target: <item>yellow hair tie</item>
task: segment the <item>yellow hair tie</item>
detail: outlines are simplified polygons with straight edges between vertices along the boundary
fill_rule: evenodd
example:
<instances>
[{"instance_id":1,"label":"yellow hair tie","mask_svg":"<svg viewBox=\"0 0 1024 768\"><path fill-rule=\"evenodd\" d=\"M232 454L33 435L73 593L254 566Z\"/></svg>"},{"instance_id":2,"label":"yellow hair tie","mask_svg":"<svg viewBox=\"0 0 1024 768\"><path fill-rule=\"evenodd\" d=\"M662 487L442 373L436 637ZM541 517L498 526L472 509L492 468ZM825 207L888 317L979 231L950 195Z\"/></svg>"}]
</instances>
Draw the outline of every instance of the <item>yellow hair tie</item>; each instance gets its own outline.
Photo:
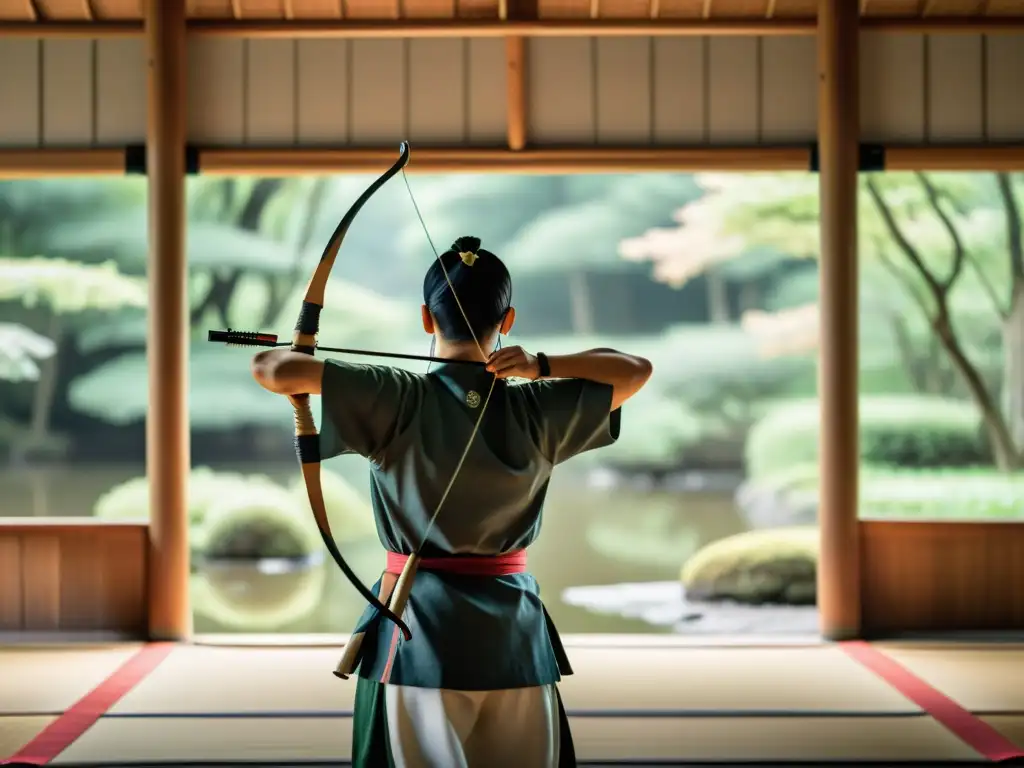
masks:
<instances>
[{"instance_id":1,"label":"yellow hair tie","mask_svg":"<svg viewBox=\"0 0 1024 768\"><path fill-rule=\"evenodd\" d=\"M478 258L478 256L476 253L469 251L459 252L459 255L464 263L468 266L472 266Z\"/></svg>"}]
</instances>

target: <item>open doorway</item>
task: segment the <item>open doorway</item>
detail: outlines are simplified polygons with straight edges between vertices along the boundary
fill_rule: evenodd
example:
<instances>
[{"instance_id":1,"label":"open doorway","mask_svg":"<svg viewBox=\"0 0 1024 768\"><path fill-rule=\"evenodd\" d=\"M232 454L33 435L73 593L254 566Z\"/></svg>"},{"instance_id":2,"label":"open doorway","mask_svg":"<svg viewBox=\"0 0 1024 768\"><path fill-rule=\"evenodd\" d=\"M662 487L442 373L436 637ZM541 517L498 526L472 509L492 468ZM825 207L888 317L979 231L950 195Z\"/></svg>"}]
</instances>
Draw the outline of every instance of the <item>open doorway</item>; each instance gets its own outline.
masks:
<instances>
[{"instance_id":1,"label":"open doorway","mask_svg":"<svg viewBox=\"0 0 1024 768\"><path fill-rule=\"evenodd\" d=\"M506 261L514 277L515 343L554 353L598 346L617 346L651 358L657 370L649 388L627 406L619 444L578 458L557 471L531 564L557 626L566 634L629 634L671 637L802 635L816 632L815 599L818 422L816 397L818 185L814 174L651 174L602 175L416 175L409 180L435 245L472 233ZM861 516L886 519L1019 519L1024 379L1024 298L1019 221L1021 175L884 173L861 179ZM198 178L190 180L188 246L193 344L191 359L193 605L198 633L346 633L362 610L361 600L322 558L290 447L290 409L249 379L248 352L205 344L206 329L229 327L288 335L308 275L337 220L371 179L360 175L323 178ZM149 512L144 473L146 246L145 184L136 179L68 179L0 183L0 446L9 458L0 474L3 515L145 520ZM428 351L418 319L422 275L434 256L403 185L396 182L383 189L356 219L332 276L321 326L324 344L411 353ZM382 559L369 508L365 462L349 456L326 464L324 486L340 548L366 582L378 576Z\"/></svg>"}]
</instances>

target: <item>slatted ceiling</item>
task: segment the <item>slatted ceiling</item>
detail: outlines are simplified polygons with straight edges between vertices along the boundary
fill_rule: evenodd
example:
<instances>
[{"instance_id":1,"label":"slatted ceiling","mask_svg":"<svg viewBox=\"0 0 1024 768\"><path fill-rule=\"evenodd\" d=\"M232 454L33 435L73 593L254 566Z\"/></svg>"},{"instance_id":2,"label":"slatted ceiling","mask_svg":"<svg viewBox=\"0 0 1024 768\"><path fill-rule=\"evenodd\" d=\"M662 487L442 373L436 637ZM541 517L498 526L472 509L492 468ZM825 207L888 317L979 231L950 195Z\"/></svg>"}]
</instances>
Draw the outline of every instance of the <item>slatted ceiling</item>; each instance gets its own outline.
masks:
<instances>
[{"instance_id":1,"label":"slatted ceiling","mask_svg":"<svg viewBox=\"0 0 1024 768\"><path fill-rule=\"evenodd\" d=\"M188 0L186 5L189 17L199 19L214 19L231 18L235 17L232 6L233 0Z\"/></svg>"},{"instance_id":2,"label":"slatted ceiling","mask_svg":"<svg viewBox=\"0 0 1024 768\"><path fill-rule=\"evenodd\" d=\"M119 21L137 19L142 17L142 0L88 0L88 6L91 11L91 20L106 20Z\"/></svg>"},{"instance_id":3,"label":"slatted ceiling","mask_svg":"<svg viewBox=\"0 0 1024 768\"><path fill-rule=\"evenodd\" d=\"M403 3L399 0L345 0L343 11L346 19L359 20L357 19L370 20L393 19L400 18ZM414 0L410 0L405 5L411 5ZM242 0L243 4L249 0Z\"/></svg>"},{"instance_id":4,"label":"slatted ceiling","mask_svg":"<svg viewBox=\"0 0 1024 768\"><path fill-rule=\"evenodd\" d=\"M295 19L323 20L336 20L342 18L342 5L340 0L291 0L291 7Z\"/></svg>"},{"instance_id":5,"label":"slatted ceiling","mask_svg":"<svg viewBox=\"0 0 1024 768\"><path fill-rule=\"evenodd\" d=\"M678 20L683 19L689 19L696 20L702 18L704 0L659 0L657 11L658 11L657 18Z\"/></svg>"},{"instance_id":6,"label":"slatted ceiling","mask_svg":"<svg viewBox=\"0 0 1024 768\"><path fill-rule=\"evenodd\" d=\"M817 0L778 0L773 7L769 6L769 14L771 18L791 20L789 19L813 18L816 14Z\"/></svg>"},{"instance_id":7,"label":"slatted ceiling","mask_svg":"<svg viewBox=\"0 0 1024 768\"><path fill-rule=\"evenodd\" d=\"M455 17L456 7L455 0L420 0L411 3L407 2L403 3L402 14L405 18L414 19L449 19Z\"/></svg>"},{"instance_id":8,"label":"slatted ceiling","mask_svg":"<svg viewBox=\"0 0 1024 768\"><path fill-rule=\"evenodd\" d=\"M651 0L618 0L614 2L606 2L599 9L601 18L610 19L643 19L652 17L652 4ZM657 13L657 2L653 6Z\"/></svg>"},{"instance_id":9,"label":"slatted ceiling","mask_svg":"<svg viewBox=\"0 0 1024 768\"><path fill-rule=\"evenodd\" d=\"M501 0L188 0L189 16L196 19L305 20L356 19L364 20L419 19L498 19ZM537 0L539 19L663 19L667 20L812 19L816 12L816 0ZM0 21L103 21L141 19L141 0L0 0ZM909 18L1024 17L1024 0L859 0L864 18Z\"/></svg>"},{"instance_id":10,"label":"slatted ceiling","mask_svg":"<svg viewBox=\"0 0 1024 768\"><path fill-rule=\"evenodd\" d=\"M458 17L464 19L495 19L499 18L499 4L491 0L458 0L457 5Z\"/></svg>"},{"instance_id":11,"label":"slatted ceiling","mask_svg":"<svg viewBox=\"0 0 1024 768\"><path fill-rule=\"evenodd\" d=\"M538 0L537 7L539 19L572 19L589 18L591 0Z\"/></svg>"},{"instance_id":12,"label":"slatted ceiling","mask_svg":"<svg viewBox=\"0 0 1024 768\"><path fill-rule=\"evenodd\" d=\"M285 3L280 0L245 0L242 10L242 17L251 20L281 20L285 18Z\"/></svg>"},{"instance_id":13,"label":"slatted ceiling","mask_svg":"<svg viewBox=\"0 0 1024 768\"><path fill-rule=\"evenodd\" d=\"M986 41L986 68L988 79L985 120L985 138L993 142L1006 141L1020 141L1024 130L1024 99L1020 98L1020 73L1024 73L1024 36L1011 35L1003 36L990 36Z\"/></svg>"},{"instance_id":14,"label":"slatted ceiling","mask_svg":"<svg viewBox=\"0 0 1024 768\"><path fill-rule=\"evenodd\" d=\"M871 17L884 17L888 16L897 17L920 16L927 5L927 0L871 0L863 10L863 15Z\"/></svg>"},{"instance_id":15,"label":"slatted ceiling","mask_svg":"<svg viewBox=\"0 0 1024 768\"><path fill-rule=\"evenodd\" d=\"M87 7L82 0L34 0L30 3L26 0L22 2L31 5L38 20L51 20L58 21L84 19L88 18Z\"/></svg>"},{"instance_id":16,"label":"slatted ceiling","mask_svg":"<svg viewBox=\"0 0 1024 768\"><path fill-rule=\"evenodd\" d=\"M984 12L982 1L972 5L963 3L962 0L931 0L925 4L921 15L928 16L967 17L980 14Z\"/></svg>"},{"instance_id":17,"label":"slatted ceiling","mask_svg":"<svg viewBox=\"0 0 1024 768\"><path fill-rule=\"evenodd\" d=\"M718 0L709 4L706 9L705 18L718 19L766 18L770 0Z\"/></svg>"}]
</instances>

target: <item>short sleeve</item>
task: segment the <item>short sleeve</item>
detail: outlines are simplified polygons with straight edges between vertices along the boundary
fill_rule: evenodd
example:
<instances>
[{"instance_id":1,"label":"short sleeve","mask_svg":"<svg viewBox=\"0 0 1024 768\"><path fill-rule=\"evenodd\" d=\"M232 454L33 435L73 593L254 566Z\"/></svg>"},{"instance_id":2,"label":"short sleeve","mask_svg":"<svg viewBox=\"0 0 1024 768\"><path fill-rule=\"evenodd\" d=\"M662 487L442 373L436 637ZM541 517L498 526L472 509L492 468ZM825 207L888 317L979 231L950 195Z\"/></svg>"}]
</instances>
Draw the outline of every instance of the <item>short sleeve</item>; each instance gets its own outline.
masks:
<instances>
[{"instance_id":1,"label":"short sleeve","mask_svg":"<svg viewBox=\"0 0 1024 768\"><path fill-rule=\"evenodd\" d=\"M409 425L416 412L416 396L415 377L406 371L385 366L359 365L328 359L324 366L321 389L322 420L320 430L320 452L323 459L354 453L378 461L382 460L395 440Z\"/></svg>"},{"instance_id":2,"label":"short sleeve","mask_svg":"<svg viewBox=\"0 0 1024 768\"><path fill-rule=\"evenodd\" d=\"M611 410L613 386L581 379L553 379L524 385L529 389L534 406L541 452L553 463L557 464L583 452L611 445L619 436L621 409Z\"/></svg>"}]
</instances>

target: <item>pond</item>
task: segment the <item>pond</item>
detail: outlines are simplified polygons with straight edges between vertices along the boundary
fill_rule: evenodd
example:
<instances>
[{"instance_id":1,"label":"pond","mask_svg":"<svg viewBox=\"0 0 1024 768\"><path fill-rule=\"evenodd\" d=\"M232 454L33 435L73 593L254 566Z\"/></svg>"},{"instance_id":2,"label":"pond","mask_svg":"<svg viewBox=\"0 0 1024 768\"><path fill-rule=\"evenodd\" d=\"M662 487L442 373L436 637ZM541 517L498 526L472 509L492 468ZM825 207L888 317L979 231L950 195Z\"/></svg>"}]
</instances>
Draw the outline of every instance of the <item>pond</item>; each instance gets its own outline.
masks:
<instances>
[{"instance_id":1,"label":"pond","mask_svg":"<svg viewBox=\"0 0 1024 768\"><path fill-rule=\"evenodd\" d=\"M629 609L644 604L643 598L630 598L623 607L621 586L651 584L648 595L662 606L654 608L654 614L681 610L681 590L672 587L685 560L706 543L746 530L748 526L735 507L729 478L710 487L706 478L679 484L677 489L647 488L567 471L555 475L545 509L543 534L530 551L530 569L538 579L551 615L562 633L670 633L677 622L652 619L650 611ZM192 593L197 633L345 633L363 610L363 601L331 563L297 568L270 561L253 564L206 565L193 575ZM142 465L77 465L0 470L0 516L88 516L97 498L113 486L144 473ZM372 583L379 575L385 557L379 543L374 539L341 546L342 553L365 582ZM293 463L271 465L219 466L214 469L265 474L283 483L294 479L298 471ZM369 483L365 464L341 458L330 466L361 490Z\"/></svg>"}]
</instances>

